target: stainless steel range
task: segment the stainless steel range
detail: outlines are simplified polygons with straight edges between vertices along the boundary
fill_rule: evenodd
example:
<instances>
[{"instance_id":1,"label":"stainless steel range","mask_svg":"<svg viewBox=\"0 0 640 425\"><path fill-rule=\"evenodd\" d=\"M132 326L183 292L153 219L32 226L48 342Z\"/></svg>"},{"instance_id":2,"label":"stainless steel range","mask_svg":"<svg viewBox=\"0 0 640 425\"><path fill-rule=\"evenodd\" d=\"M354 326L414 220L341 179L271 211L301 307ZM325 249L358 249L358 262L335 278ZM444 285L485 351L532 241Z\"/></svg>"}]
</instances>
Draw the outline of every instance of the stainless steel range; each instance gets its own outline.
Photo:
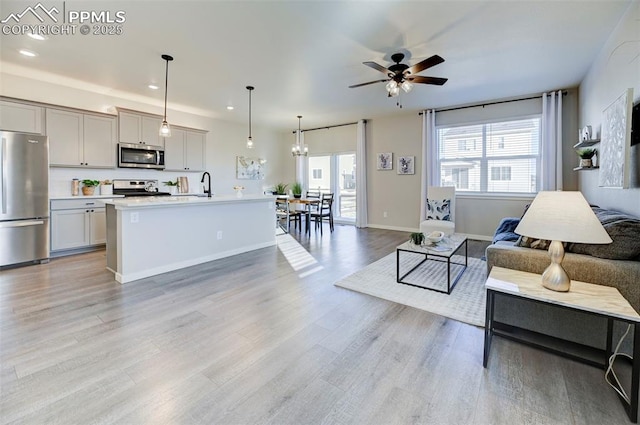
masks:
<instances>
[{"instance_id":1,"label":"stainless steel range","mask_svg":"<svg viewBox=\"0 0 640 425\"><path fill-rule=\"evenodd\" d=\"M113 195L124 195L125 197L144 196L170 196L171 194L167 192L160 192L158 189L158 180L139 180L115 179L113 182Z\"/></svg>"}]
</instances>

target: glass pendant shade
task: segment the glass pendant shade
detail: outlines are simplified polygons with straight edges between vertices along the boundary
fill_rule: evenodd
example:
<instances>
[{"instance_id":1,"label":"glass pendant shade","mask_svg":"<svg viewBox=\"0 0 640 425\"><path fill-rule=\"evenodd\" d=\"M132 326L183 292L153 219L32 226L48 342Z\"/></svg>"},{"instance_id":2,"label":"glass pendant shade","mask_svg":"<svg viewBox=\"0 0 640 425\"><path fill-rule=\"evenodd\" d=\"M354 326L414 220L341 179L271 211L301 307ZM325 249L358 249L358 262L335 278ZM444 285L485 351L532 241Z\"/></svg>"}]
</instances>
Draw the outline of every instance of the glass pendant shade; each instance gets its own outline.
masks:
<instances>
[{"instance_id":1,"label":"glass pendant shade","mask_svg":"<svg viewBox=\"0 0 640 425\"><path fill-rule=\"evenodd\" d=\"M169 125L167 121L165 119L162 123L162 124L159 131L159 135L162 137L170 137L171 135L171 130Z\"/></svg>"},{"instance_id":2,"label":"glass pendant shade","mask_svg":"<svg viewBox=\"0 0 640 425\"><path fill-rule=\"evenodd\" d=\"M412 83L408 81L404 81L401 85L401 87L404 91L406 93L410 92L412 90L413 86L413 84Z\"/></svg>"},{"instance_id":3,"label":"glass pendant shade","mask_svg":"<svg viewBox=\"0 0 640 425\"><path fill-rule=\"evenodd\" d=\"M254 147L254 143L253 142L252 137L248 137L247 140L246 144L246 148L251 149Z\"/></svg>"},{"instance_id":4,"label":"glass pendant shade","mask_svg":"<svg viewBox=\"0 0 640 425\"><path fill-rule=\"evenodd\" d=\"M396 81L394 80L390 80L386 85L386 90L391 93L394 89L396 89L398 85Z\"/></svg>"},{"instance_id":5,"label":"glass pendant shade","mask_svg":"<svg viewBox=\"0 0 640 425\"><path fill-rule=\"evenodd\" d=\"M397 85L389 91L389 94L393 97L395 97L399 95L400 90L398 86Z\"/></svg>"}]
</instances>

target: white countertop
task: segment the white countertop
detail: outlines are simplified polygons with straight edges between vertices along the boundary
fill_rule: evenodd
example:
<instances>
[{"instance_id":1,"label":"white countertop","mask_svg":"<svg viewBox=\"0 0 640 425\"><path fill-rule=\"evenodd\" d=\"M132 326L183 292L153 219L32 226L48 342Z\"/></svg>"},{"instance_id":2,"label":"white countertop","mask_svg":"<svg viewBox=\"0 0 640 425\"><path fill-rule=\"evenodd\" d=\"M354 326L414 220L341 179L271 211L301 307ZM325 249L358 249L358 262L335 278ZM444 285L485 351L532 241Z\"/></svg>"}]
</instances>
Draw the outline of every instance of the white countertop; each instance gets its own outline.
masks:
<instances>
[{"instance_id":1,"label":"white countertop","mask_svg":"<svg viewBox=\"0 0 640 425\"><path fill-rule=\"evenodd\" d=\"M72 200L81 199L103 199L108 198L106 199L115 198L122 198L125 196L121 195L97 195L85 196L81 195L77 196L65 195L67 196L52 196L51 195L50 200L67 200L74 199Z\"/></svg>"},{"instance_id":2,"label":"white countertop","mask_svg":"<svg viewBox=\"0 0 640 425\"><path fill-rule=\"evenodd\" d=\"M200 196L170 196L148 197L130 197L123 199L115 199L104 203L114 205L116 209L137 208L152 208L173 207L210 205L226 203L237 203L263 201L267 200L271 201L275 201L275 196L267 195L244 195L241 199L234 195L227 196L212 196L211 198Z\"/></svg>"}]
</instances>

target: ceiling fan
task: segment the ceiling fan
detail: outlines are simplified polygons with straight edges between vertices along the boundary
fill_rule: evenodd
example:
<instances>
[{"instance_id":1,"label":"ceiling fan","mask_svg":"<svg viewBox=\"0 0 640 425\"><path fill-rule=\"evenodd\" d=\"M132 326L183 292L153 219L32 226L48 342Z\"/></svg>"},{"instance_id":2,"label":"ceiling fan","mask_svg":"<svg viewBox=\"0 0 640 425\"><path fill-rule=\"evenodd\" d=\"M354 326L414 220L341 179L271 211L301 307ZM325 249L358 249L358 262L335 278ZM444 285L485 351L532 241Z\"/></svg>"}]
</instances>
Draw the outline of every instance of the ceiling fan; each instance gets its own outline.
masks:
<instances>
[{"instance_id":1,"label":"ceiling fan","mask_svg":"<svg viewBox=\"0 0 640 425\"><path fill-rule=\"evenodd\" d=\"M447 78L440 78L414 75L422 71L444 62L443 58L437 55L432 56L412 66L401 63L405 56L403 53L394 53L391 58L394 64L386 68L375 62L363 62L363 64L383 73L389 78L349 86L349 88L354 88L381 82L387 82L386 88L388 93L388 97L394 97L399 95L401 87L407 93L412 89L414 83L438 85L446 84Z\"/></svg>"}]
</instances>

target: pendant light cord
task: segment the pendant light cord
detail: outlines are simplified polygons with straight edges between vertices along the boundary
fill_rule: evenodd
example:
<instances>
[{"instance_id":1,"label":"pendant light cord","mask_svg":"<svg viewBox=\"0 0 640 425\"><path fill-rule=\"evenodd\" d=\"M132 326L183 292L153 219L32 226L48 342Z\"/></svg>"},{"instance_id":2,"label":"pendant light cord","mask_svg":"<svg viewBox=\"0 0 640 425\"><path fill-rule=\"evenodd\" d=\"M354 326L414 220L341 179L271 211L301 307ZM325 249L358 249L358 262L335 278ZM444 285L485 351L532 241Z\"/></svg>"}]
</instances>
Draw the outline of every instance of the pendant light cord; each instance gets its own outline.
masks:
<instances>
[{"instance_id":1,"label":"pendant light cord","mask_svg":"<svg viewBox=\"0 0 640 425\"><path fill-rule=\"evenodd\" d=\"M249 89L249 138L253 137L251 135L251 93L252 89Z\"/></svg>"},{"instance_id":2,"label":"pendant light cord","mask_svg":"<svg viewBox=\"0 0 640 425\"><path fill-rule=\"evenodd\" d=\"M168 80L168 65L169 61L170 60L166 59L166 64L165 83L165 90L164 109L164 119L166 122L166 118L167 114L166 115L167 107L167 100Z\"/></svg>"}]
</instances>

